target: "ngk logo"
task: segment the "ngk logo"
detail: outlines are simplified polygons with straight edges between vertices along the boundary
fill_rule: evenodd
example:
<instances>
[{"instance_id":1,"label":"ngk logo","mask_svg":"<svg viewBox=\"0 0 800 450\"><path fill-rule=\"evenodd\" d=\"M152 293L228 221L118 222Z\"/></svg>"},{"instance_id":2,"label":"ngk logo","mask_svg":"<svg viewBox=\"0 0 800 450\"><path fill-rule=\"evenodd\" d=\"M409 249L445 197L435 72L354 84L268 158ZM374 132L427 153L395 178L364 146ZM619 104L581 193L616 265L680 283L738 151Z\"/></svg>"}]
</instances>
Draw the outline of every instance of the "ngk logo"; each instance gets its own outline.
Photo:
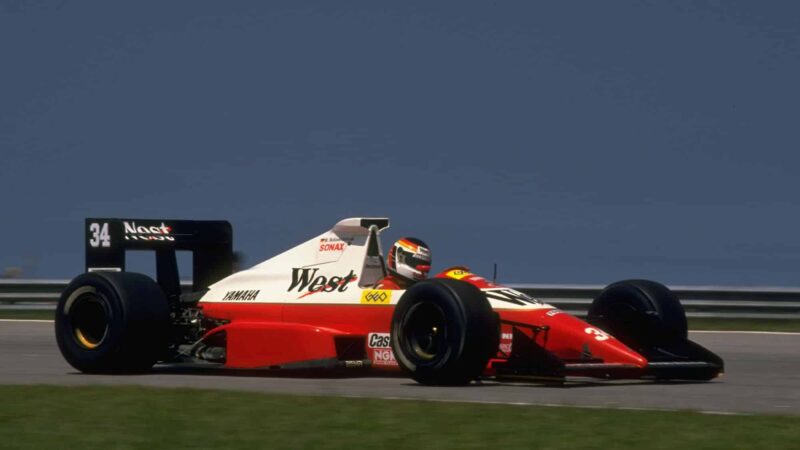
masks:
<instances>
[{"instance_id":1,"label":"ngk logo","mask_svg":"<svg viewBox=\"0 0 800 450\"><path fill-rule=\"evenodd\" d=\"M174 237L170 235L172 230L171 227L167 226L162 222L160 225L148 226L137 225L136 222L131 222L123 221L126 241L127 240L165 241L163 240L175 241Z\"/></svg>"},{"instance_id":2,"label":"ngk logo","mask_svg":"<svg viewBox=\"0 0 800 450\"><path fill-rule=\"evenodd\" d=\"M378 365L396 365L397 363L391 349L377 349L373 351L373 364Z\"/></svg>"}]
</instances>

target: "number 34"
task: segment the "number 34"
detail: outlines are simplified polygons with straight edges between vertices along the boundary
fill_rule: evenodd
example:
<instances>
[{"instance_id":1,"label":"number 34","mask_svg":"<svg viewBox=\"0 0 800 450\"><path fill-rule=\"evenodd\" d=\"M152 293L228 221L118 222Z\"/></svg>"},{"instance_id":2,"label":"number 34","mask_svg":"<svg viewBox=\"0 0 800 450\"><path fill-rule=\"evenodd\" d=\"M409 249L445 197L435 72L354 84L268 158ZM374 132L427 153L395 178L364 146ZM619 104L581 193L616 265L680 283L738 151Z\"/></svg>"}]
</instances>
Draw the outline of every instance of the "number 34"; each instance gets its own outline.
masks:
<instances>
[{"instance_id":1,"label":"number 34","mask_svg":"<svg viewBox=\"0 0 800 450\"><path fill-rule=\"evenodd\" d=\"M100 247L110 247L110 236L108 230L108 223L90 223L89 230L91 234L91 238L89 241L90 246L95 248Z\"/></svg>"}]
</instances>

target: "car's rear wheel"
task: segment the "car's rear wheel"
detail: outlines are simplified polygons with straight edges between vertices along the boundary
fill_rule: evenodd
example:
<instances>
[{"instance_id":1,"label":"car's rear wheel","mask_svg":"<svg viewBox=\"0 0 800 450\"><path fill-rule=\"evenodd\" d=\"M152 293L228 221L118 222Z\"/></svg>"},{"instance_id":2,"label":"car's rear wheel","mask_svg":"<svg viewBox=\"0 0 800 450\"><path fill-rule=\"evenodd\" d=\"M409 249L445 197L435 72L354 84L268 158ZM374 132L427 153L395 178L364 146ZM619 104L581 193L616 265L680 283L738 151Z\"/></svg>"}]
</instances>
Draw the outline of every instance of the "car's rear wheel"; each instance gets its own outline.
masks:
<instances>
[{"instance_id":1,"label":"car's rear wheel","mask_svg":"<svg viewBox=\"0 0 800 450\"><path fill-rule=\"evenodd\" d=\"M441 385L451 385L466 384L480 376L491 356L497 352L499 336L499 321L484 294L478 288L458 280L432 279L417 283L407 290L398 303L393 315L391 333L391 345L395 358L402 369L411 377L422 384Z\"/></svg>"},{"instance_id":2,"label":"car's rear wheel","mask_svg":"<svg viewBox=\"0 0 800 450\"><path fill-rule=\"evenodd\" d=\"M608 285L594 300L588 312L588 321L606 331L630 347L639 350L656 346L687 341L688 329L685 312L677 296L665 286L659 283L647 280L625 280Z\"/></svg>"},{"instance_id":3,"label":"car's rear wheel","mask_svg":"<svg viewBox=\"0 0 800 450\"><path fill-rule=\"evenodd\" d=\"M167 299L158 285L147 276L128 272L91 272L76 277L62 294L56 310L55 323L56 339L62 354L70 365L83 372L136 372L148 369L164 354L169 313Z\"/></svg>"}]
</instances>

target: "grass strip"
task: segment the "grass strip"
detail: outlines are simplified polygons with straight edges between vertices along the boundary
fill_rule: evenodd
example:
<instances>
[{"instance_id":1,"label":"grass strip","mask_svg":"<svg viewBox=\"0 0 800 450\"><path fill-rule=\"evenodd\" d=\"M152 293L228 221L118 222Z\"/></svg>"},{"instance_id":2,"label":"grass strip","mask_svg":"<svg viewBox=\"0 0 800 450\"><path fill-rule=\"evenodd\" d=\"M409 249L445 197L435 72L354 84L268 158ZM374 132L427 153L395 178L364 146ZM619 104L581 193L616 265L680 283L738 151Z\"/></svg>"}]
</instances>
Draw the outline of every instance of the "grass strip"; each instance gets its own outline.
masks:
<instances>
[{"instance_id":1,"label":"grass strip","mask_svg":"<svg viewBox=\"0 0 800 450\"><path fill-rule=\"evenodd\" d=\"M0 446L8 445L14 448L99 448L142 449L165 448L390 448L394 449L511 448L569 449L580 448L639 448L662 449L687 448L725 449L744 448L796 448L800 438L800 418L788 416L730 416L680 412L638 411L500 405L274 395L227 391L133 387L0 386Z\"/></svg>"}]
</instances>

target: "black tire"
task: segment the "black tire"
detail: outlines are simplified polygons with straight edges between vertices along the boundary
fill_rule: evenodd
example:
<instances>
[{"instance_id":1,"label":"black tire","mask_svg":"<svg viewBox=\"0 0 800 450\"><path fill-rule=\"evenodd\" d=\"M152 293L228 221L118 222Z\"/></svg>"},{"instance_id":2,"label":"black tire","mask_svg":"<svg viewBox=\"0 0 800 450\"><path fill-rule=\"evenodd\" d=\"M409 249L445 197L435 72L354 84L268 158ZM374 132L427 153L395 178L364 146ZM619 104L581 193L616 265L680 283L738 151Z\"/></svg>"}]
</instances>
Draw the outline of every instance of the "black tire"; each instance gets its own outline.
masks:
<instances>
[{"instance_id":1,"label":"black tire","mask_svg":"<svg viewBox=\"0 0 800 450\"><path fill-rule=\"evenodd\" d=\"M688 338L688 327L685 312L677 296L665 286L659 283L647 280L626 280L611 284L604 289L593 302L588 313L588 322L602 329L632 348L638 350L664 345L685 342Z\"/></svg>"},{"instance_id":2,"label":"black tire","mask_svg":"<svg viewBox=\"0 0 800 450\"><path fill-rule=\"evenodd\" d=\"M97 373L140 372L151 368L165 350L169 315L169 308L165 294L151 278L141 274L126 272L92 272L83 274L73 279L61 296L56 310L55 323L56 338L60 351L69 364L82 372Z\"/></svg>"},{"instance_id":3,"label":"black tire","mask_svg":"<svg viewBox=\"0 0 800 450\"><path fill-rule=\"evenodd\" d=\"M391 328L391 346L396 360L405 373L421 384L432 385L459 385L466 384L479 377L491 357L497 353L500 332L498 316L492 309L484 293L474 286L457 280L445 279L431 279L417 282L403 294L394 311Z\"/></svg>"}]
</instances>

